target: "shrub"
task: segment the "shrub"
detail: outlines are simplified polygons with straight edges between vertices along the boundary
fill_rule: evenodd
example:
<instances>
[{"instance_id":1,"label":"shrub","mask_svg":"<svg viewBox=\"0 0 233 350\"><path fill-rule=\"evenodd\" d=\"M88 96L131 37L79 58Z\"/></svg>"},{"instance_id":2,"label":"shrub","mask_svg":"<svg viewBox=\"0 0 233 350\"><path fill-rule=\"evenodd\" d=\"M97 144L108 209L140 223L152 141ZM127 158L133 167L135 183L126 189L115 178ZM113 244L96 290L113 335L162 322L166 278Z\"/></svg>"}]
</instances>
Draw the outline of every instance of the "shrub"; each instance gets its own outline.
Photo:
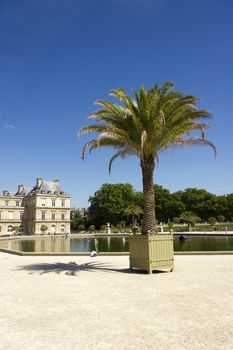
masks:
<instances>
[{"instance_id":1,"label":"shrub","mask_svg":"<svg viewBox=\"0 0 233 350\"><path fill-rule=\"evenodd\" d=\"M89 231L92 232L96 231L95 230L95 225L90 225L89 227Z\"/></svg>"},{"instance_id":2,"label":"shrub","mask_svg":"<svg viewBox=\"0 0 233 350\"><path fill-rule=\"evenodd\" d=\"M119 233L119 229L116 227L112 227L111 229L111 233Z\"/></svg>"},{"instance_id":3,"label":"shrub","mask_svg":"<svg viewBox=\"0 0 233 350\"><path fill-rule=\"evenodd\" d=\"M225 217L222 215L218 215L217 218L218 222L222 222L221 223L225 221Z\"/></svg>"},{"instance_id":4,"label":"shrub","mask_svg":"<svg viewBox=\"0 0 233 350\"><path fill-rule=\"evenodd\" d=\"M42 224L40 228L40 231L43 233L48 229L48 228L49 227L44 224Z\"/></svg>"},{"instance_id":5,"label":"shrub","mask_svg":"<svg viewBox=\"0 0 233 350\"><path fill-rule=\"evenodd\" d=\"M106 233L107 231L107 226L106 225L102 225L101 228L101 232L102 232Z\"/></svg>"},{"instance_id":6,"label":"shrub","mask_svg":"<svg viewBox=\"0 0 233 350\"><path fill-rule=\"evenodd\" d=\"M173 222L176 224L180 222L180 218L178 217L173 217L172 219L172 223Z\"/></svg>"},{"instance_id":7,"label":"shrub","mask_svg":"<svg viewBox=\"0 0 233 350\"><path fill-rule=\"evenodd\" d=\"M209 217L208 219L208 223L212 226L214 226L216 223L216 218L214 217Z\"/></svg>"},{"instance_id":8,"label":"shrub","mask_svg":"<svg viewBox=\"0 0 233 350\"><path fill-rule=\"evenodd\" d=\"M83 224L79 224L78 227L78 231L84 231L85 229L85 225Z\"/></svg>"}]
</instances>

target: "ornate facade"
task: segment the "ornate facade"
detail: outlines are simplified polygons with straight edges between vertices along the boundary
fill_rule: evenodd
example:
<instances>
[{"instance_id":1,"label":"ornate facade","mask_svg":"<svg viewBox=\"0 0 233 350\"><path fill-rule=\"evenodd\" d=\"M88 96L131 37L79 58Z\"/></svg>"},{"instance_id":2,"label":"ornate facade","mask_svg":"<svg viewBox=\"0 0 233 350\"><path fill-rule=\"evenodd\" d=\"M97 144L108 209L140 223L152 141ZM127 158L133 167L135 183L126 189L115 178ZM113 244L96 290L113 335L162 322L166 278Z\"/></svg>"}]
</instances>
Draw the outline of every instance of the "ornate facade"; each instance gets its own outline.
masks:
<instances>
[{"instance_id":1,"label":"ornate facade","mask_svg":"<svg viewBox=\"0 0 233 350\"><path fill-rule=\"evenodd\" d=\"M18 191L14 194L4 191L0 197L0 235L10 234L16 230L25 234L41 234L42 232L51 234L62 233L70 233L70 196L60 188L59 180L45 181L41 178L37 178L35 187L27 191L22 184L18 186Z\"/></svg>"}]
</instances>

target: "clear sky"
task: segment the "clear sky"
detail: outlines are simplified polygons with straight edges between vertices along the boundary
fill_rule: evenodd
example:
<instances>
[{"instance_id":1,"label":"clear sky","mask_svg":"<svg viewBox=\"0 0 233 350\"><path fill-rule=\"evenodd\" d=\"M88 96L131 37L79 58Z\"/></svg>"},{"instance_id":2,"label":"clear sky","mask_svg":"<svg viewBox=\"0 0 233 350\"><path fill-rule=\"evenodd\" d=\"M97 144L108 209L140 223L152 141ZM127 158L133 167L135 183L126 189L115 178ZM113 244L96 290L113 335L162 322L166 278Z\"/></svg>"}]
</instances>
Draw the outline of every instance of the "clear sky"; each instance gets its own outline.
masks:
<instances>
[{"instance_id":1,"label":"clear sky","mask_svg":"<svg viewBox=\"0 0 233 350\"><path fill-rule=\"evenodd\" d=\"M110 89L124 86L129 92L132 87L139 88L143 83L147 89L158 83L173 79L178 89L202 98L199 107L208 109L216 118L211 122L213 126L206 136L217 145L218 155L216 160L210 148L197 147L171 151L161 156L159 168L155 172L155 182L167 188L172 192L190 187L204 188L216 194L233 193L233 0L51 0L0 0L0 190L15 191L18 184L23 184L27 187L33 186L37 176L48 180L60 178L62 188L71 194L73 206L83 207L88 205L88 198L104 183L130 182L138 191L142 189L139 163L136 158L114 161L111 175L108 174L108 160L112 152L108 150L96 151L82 162L80 155L82 146L90 137L77 138L76 134L80 127L88 123L86 116L97 108L93 104L96 99L107 99Z\"/></svg>"}]
</instances>

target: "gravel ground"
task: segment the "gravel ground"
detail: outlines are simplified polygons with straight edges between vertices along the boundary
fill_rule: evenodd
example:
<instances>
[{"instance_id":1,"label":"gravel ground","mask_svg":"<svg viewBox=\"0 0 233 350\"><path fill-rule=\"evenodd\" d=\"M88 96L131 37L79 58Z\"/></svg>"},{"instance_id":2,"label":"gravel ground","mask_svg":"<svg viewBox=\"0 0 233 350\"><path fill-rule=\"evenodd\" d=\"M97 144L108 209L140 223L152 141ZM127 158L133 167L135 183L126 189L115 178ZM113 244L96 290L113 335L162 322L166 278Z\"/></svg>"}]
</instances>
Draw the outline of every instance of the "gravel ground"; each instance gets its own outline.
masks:
<instances>
[{"instance_id":1,"label":"gravel ground","mask_svg":"<svg viewBox=\"0 0 233 350\"><path fill-rule=\"evenodd\" d=\"M99 256L93 259L87 256L59 257L26 257L0 253L0 349L14 350L21 349L49 350L58 349L66 350L85 349L134 349L154 349L158 350L179 349L233 349L233 304L231 299L233 295L233 256L175 256L175 271L171 273L156 273L152 275L128 271L128 256Z\"/></svg>"}]
</instances>

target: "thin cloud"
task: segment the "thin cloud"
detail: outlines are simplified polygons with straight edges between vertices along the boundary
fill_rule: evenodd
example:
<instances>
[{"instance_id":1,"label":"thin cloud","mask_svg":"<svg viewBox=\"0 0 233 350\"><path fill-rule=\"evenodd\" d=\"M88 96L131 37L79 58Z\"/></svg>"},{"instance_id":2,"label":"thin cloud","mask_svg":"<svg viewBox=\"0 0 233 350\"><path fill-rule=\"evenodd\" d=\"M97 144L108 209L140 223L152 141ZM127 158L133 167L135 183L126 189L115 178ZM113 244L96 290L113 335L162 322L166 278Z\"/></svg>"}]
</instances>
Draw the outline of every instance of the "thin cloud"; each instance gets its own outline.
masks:
<instances>
[{"instance_id":1,"label":"thin cloud","mask_svg":"<svg viewBox=\"0 0 233 350\"><path fill-rule=\"evenodd\" d=\"M3 124L4 128L11 129L16 129L16 126L12 123L8 122L8 118L6 117L4 117L3 120Z\"/></svg>"},{"instance_id":2,"label":"thin cloud","mask_svg":"<svg viewBox=\"0 0 233 350\"><path fill-rule=\"evenodd\" d=\"M4 127L7 128L12 129L16 129L16 127L12 124L4 123Z\"/></svg>"}]
</instances>

